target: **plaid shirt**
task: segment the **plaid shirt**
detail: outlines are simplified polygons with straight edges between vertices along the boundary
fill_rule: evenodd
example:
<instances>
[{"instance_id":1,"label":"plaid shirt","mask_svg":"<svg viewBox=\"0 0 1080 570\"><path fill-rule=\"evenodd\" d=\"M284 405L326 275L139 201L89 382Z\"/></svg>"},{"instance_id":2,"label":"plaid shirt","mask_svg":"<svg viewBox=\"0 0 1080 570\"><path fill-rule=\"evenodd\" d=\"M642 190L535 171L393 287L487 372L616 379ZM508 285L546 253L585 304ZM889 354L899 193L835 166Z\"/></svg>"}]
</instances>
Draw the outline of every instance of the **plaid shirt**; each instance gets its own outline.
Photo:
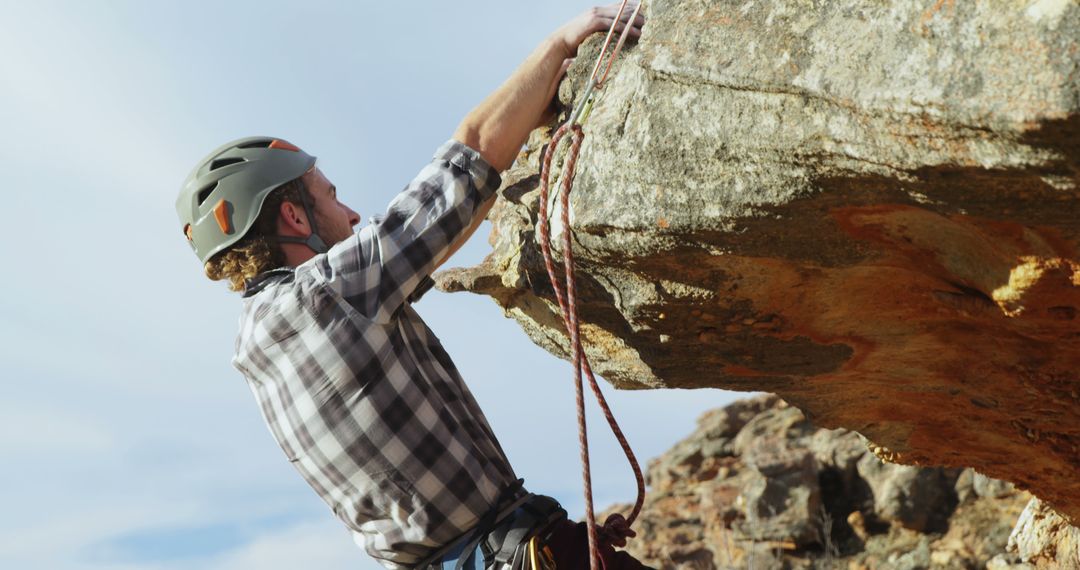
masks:
<instances>
[{"instance_id":1,"label":"plaid shirt","mask_svg":"<svg viewBox=\"0 0 1080 570\"><path fill-rule=\"evenodd\" d=\"M430 286L430 273L500 184L500 176L470 147L451 140L390 205L385 216L300 266L266 273L246 289L234 365L242 372L257 399L268 428L294 466L372 556L390 569L414 565L472 528L516 476L478 404L434 334L409 304Z\"/></svg>"}]
</instances>

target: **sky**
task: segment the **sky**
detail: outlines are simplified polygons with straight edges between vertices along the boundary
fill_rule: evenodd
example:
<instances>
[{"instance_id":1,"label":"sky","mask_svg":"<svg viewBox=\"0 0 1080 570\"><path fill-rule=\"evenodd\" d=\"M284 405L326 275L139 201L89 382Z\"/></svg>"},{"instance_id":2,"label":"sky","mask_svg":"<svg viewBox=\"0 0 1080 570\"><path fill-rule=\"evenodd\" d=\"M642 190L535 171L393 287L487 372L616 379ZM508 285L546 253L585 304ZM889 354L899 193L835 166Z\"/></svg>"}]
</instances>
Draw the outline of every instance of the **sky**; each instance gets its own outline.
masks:
<instances>
[{"instance_id":1,"label":"sky","mask_svg":"<svg viewBox=\"0 0 1080 570\"><path fill-rule=\"evenodd\" d=\"M0 569L378 569L291 467L268 433L244 380L229 364L240 310L237 295L206 279L183 237L173 206L180 184L196 161L223 142L247 135L281 136L314 153L342 199L365 218L380 211L429 159L469 110L495 89L546 35L591 4L575 0L439 2L130 1L74 2L0 0L0 168L6 185L0 251L7 262L0 304L0 353L3 393L0 403ZM529 490L554 496L579 517L582 503L570 365L534 346L491 300L475 295L431 292L416 306L459 366ZM604 383L612 407L643 463L693 431L695 418L740 396L719 390L617 392ZM616 443L595 413L591 417L596 505L633 500L634 481ZM488 251L486 226L447 266L475 265Z\"/></svg>"}]
</instances>

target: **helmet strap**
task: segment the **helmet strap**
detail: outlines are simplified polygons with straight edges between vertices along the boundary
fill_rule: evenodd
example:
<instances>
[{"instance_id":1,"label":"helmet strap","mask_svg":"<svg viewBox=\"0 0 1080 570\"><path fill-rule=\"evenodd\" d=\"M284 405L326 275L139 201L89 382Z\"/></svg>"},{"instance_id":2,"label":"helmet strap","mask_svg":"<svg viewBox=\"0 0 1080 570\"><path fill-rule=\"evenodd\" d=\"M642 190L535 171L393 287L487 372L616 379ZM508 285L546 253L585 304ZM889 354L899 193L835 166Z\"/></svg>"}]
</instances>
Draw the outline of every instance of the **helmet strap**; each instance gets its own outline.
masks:
<instances>
[{"instance_id":1,"label":"helmet strap","mask_svg":"<svg viewBox=\"0 0 1080 570\"><path fill-rule=\"evenodd\" d=\"M305 238L289 236L273 236L274 240L280 243L297 243L305 245L318 254L327 252L328 248L323 240L317 234L313 233Z\"/></svg>"}]
</instances>

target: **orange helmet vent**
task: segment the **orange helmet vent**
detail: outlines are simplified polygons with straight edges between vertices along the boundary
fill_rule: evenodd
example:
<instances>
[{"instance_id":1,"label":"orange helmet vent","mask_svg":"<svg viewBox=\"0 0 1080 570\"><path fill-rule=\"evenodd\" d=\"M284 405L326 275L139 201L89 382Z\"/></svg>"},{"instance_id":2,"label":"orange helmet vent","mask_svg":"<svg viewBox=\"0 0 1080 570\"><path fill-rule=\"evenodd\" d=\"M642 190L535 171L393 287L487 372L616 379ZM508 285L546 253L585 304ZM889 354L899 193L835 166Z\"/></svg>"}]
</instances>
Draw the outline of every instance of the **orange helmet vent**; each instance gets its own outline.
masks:
<instances>
[{"instance_id":1,"label":"orange helmet vent","mask_svg":"<svg viewBox=\"0 0 1080 570\"><path fill-rule=\"evenodd\" d=\"M191 225L192 224L186 224L183 231L185 235L189 241L193 241L193 231Z\"/></svg>"},{"instance_id":2,"label":"orange helmet vent","mask_svg":"<svg viewBox=\"0 0 1080 570\"><path fill-rule=\"evenodd\" d=\"M214 208L214 216L219 226L223 233L228 234L234 233L233 232L230 213L231 213L231 206L226 200L220 200Z\"/></svg>"},{"instance_id":3,"label":"orange helmet vent","mask_svg":"<svg viewBox=\"0 0 1080 570\"><path fill-rule=\"evenodd\" d=\"M282 140L278 139L271 142L268 148L274 149L278 149L287 150L295 152L300 152L300 148L292 144Z\"/></svg>"}]
</instances>

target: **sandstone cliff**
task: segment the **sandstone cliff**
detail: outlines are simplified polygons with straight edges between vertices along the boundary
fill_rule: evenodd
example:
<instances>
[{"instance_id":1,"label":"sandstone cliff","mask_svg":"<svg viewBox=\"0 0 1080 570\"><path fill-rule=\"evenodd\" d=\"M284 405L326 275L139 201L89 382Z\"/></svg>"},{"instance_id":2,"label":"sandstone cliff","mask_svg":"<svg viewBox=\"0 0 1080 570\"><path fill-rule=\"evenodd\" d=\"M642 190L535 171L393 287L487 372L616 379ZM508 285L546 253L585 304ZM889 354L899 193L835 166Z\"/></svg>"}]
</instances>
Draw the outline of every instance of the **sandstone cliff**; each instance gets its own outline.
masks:
<instances>
[{"instance_id":1,"label":"sandstone cliff","mask_svg":"<svg viewBox=\"0 0 1080 570\"><path fill-rule=\"evenodd\" d=\"M1080 317L1080 199L1080 4L1067 0L973 3L944 0L872 2L652 0L645 35L623 57L588 123L567 228L575 238L585 342L595 369L619 388L710 387L774 392L804 411L817 426L855 430L871 439L880 456L899 463L973 468L1031 491L1074 522L1080 520ZM493 219L493 253L481 266L442 274L440 287L491 295L539 346L565 357L566 340L536 242L537 171L547 132L538 132L507 179ZM595 41L581 53L559 95L566 104L576 100L598 46Z\"/></svg>"}]
</instances>

